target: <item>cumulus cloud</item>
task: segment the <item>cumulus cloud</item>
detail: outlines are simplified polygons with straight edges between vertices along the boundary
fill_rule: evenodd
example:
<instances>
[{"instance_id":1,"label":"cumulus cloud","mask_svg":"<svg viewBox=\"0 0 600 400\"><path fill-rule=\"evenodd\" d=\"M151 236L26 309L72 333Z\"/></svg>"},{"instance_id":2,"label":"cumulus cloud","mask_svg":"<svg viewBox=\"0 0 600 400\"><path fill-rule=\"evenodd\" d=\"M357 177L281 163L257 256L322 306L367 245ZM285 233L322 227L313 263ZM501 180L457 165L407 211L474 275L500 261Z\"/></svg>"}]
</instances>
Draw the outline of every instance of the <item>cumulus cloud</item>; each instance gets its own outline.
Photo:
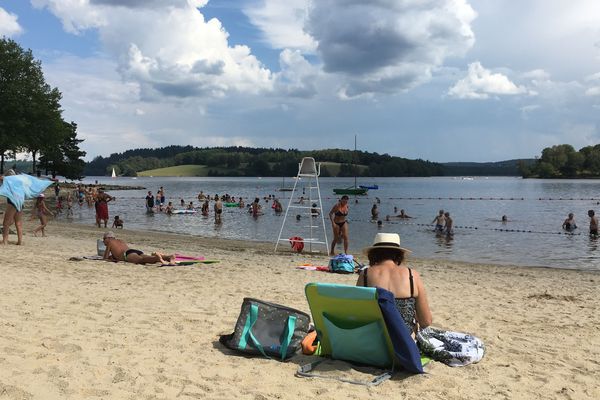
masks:
<instances>
[{"instance_id":1,"label":"cumulus cloud","mask_svg":"<svg viewBox=\"0 0 600 400\"><path fill-rule=\"evenodd\" d=\"M313 52L316 47L316 42L304 29L305 24L308 17L309 9L309 0L289 0L285 1L277 0L263 0L258 4L248 5L243 11L247 15L251 22L261 30L264 41L274 48L279 49L294 49L301 50L305 52Z\"/></svg>"},{"instance_id":2,"label":"cumulus cloud","mask_svg":"<svg viewBox=\"0 0 600 400\"><path fill-rule=\"evenodd\" d=\"M36 7L46 7L61 20L66 31L76 33L85 29L96 28L106 53L118 60L118 69L124 78L140 84L141 94L146 100L163 96L182 98L194 96L222 96L228 92L258 93L272 90L273 84L272 75L251 52L249 47L241 45L229 46L227 33L218 19L205 20L198 7L206 4L207 0L173 0L144 2L133 0L122 2L107 0L33 0Z\"/></svg>"},{"instance_id":3,"label":"cumulus cloud","mask_svg":"<svg viewBox=\"0 0 600 400\"><path fill-rule=\"evenodd\" d=\"M208 2L208 0L90 0L91 4L101 5L118 6L132 8L150 8L170 6L179 7L184 7L188 5L199 8L205 6Z\"/></svg>"},{"instance_id":4,"label":"cumulus cloud","mask_svg":"<svg viewBox=\"0 0 600 400\"><path fill-rule=\"evenodd\" d=\"M449 56L460 56L473 46L474 35L470 25L476 14L466 0L407 1L385 0L360 1L356 0L293 0L291 4L277 0L263 0L245 11L253 23L261 30L266 41L274 48L290 48L317 55L324 70L341 81L339 93L341 97L348 98L385 93L396 93L410 89L430 79L433 71L440 67Z\"/></svg>"},{"instance_id":5,"label":"cumulus cloud","mask_svg":"<svg viewBox=\"0 0 600 400\"><path fill-rule=\"evenodd\" d=\"M432 71L441 66L447 57L463 55L474 44L474 35L470 25L477 14L465 0L413 1L377 0L366 2L351 0L321 0L313 2L306 28L318 43L317 52L322 60L326 72L344 74L349 79L342 91L349 97L372 93L406 90L430 79Z\"/></svg>"},{"instance_id":6,"label":"cumulus cloud","mask_svg":"<svg viewBox=\"0 0 600 400\"><path fill-rule=\"evenodd\" d=\"M493 73L485 68L478 62L474 62L469 65L467 76L455 83L455 85L449 89L448 94L452 97L463 99L487 99L491 96L500 95L514 95L526 93L528 91L523 87L519 86L514 83L506 76L500 73Z\"/></svg>"},{"instance_id":7,"label":"cumulus cloud","mask_svg":"<svg viewBox=\"0 0 600 400\"><path fill-rule=\"evenodd\" d=\"M18 22L18 16L14 14L8 12L0 6L0 36L7 36L9 37L16 36L23 32L22 28Z\"/></svg>"},{"instance_id":8,"label":"cumulus cloud","mask_svg":"<svg viewBox=\"0 0 600 400\"><path fill-rule=\"evenodd\" d=\"M318 69L307 61L298 50L293 50L286 49L281 52L279 60L281 71L275 75L277 93L295 97L308 98L317 94L316 83L318 76Z\"/></svg>"}]
</instances>

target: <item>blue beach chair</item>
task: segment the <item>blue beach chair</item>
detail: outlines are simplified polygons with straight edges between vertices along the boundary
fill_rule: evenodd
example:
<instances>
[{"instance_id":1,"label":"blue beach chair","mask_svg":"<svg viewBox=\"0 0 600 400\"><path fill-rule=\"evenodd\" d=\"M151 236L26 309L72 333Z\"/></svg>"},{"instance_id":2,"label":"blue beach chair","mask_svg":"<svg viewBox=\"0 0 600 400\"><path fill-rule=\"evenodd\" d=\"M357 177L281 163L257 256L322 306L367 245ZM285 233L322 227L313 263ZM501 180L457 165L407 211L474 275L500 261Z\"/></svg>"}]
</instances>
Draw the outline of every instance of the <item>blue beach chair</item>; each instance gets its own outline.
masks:
<instances>
[{"instance_id":1,"label":"blue beach chair","mask_svg":"<svg viewBox=\"0 0 600 400\"><path fill-rule=\"evenodd\" d=\"M423 373L423 365L429 360L421 357L417 347L395 306L393 294L385 289L321 283L310 283L304 288L320 343L321 356L387 369L385 373L378 376L371 382L362 382L340 379L346 382L371 386L377 385L391 377L394 372L402 369L412 373ZM332 378L310 372L323 360L299 367L298 376Z\"/></svg>"}]
</instances>

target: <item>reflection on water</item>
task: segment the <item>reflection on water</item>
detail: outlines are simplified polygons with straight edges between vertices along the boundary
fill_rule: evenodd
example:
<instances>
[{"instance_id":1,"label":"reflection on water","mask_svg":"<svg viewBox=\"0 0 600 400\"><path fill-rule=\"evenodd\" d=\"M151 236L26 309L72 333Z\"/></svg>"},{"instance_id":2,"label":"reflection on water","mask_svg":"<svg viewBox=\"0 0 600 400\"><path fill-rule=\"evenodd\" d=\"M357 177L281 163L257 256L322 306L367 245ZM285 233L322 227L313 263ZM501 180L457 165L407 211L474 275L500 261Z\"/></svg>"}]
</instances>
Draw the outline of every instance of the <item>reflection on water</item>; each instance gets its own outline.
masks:
<instances>
[{"instance_id":1,"label":"reflection on water","mask_svg":"<svg viewBox=\"0 0 600 400\"><path fill-rule=\"evenodd\" d=\"M348 225L351 251L359 257L359 251L369 245L377 231L396 232L401 235L402 245L411 249L414 256L421 258L438 257L463 261L600 270L600 257L597 239L590 239L587 234L587 209L600 208L596 203L600 194L598 181L550 181L497 178L466 180L447 178L368 178L358 184L378 184L380 189L349 203ZM147 191L165 187L168 201L180 204L180 199L197 202L197 193L227 193L249 199L271 195L279 198L287 210L292 192L277 192L281 178L140 178L133 180L126 178L97 178L101 183L132 184L146 186L144 190L108 191L118 199L109 205L111 216L118 215L125 220L126 228L176 232L195 235L276 242L284 216L275 214L270 203L261 202L265 214L255 218L244 209L224 207L221 224L215 224L212 206L209 217L203 217L200 213L189 215L146 214L144 200ZM311 237L306 227L314 225L312 237L324 238L321 216L313 223L306 223L311 217L294 218L301 210L295 209L290 211L282 237L286 239L293 236ZM353 178L321 178L320 183L326 232L331 240L331 228L327 214L337 200L331 189L353 185ZM433 231L432 218L441 209L451 212L454 222L454 236L449 238L444 235L437 237ZM94 221L94 210L86 205L82 208L74 204L72 221L91 225ZM579 229L572 235L566 235L560 227L569 212L574 212ZM301 196L315 202L317 194L299 182L294 203ZM376 202L375 196L381 200L378 206L382 226L371 220L371 208ZM395 216L394 208L404 210L413 219L403 220L392 217L387 221L385 215ZM502 215L508 216L508 222L501 222Z\"/></svg>"}]
</instances>

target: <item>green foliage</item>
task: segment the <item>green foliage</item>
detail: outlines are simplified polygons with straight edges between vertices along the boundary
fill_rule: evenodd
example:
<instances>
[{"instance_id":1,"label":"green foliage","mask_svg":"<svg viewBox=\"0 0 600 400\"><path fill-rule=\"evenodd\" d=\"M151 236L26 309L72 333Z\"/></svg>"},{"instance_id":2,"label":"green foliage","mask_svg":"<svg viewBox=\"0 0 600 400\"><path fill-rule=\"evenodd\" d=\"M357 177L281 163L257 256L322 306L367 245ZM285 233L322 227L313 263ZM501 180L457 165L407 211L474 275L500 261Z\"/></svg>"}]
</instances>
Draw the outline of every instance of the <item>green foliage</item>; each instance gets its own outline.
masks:
<instances>
[{"instance_id":1,"label":"green foliage","mask_svg":"<svg viewBox=\"0 0 600 400\"><path fill-rule=\"evenodd\" d=\"M36 172L38 159L42 162L42 166L54 175L61 174L70 178L80 178L85 163L80 159L86 154L78 148L80 141L76 137L76 124L63 121L60 101L62 96L58 88L53 88L45 82L40 62L34 59L31 50L23 50L16 41L5 38L0 38L0 172L4 171L4 160L6 152L29 152L32 156L32 172Z\"/></svg>"},{"instance_id":2,"label":"green foliage","mask_svg":"<svg viewBox=\"0 0 600 400\"><path fill-rule=\"evenodd\" d=\"M129 150L123 153L115 153L106 158L98 157L86 165L86 175L109 175L114 165L118 167L121 175L134 175L138 172L181 165L200 165L207 166L209 176L296 176L298 169L298 165L303 157L313 157L322 164L321 171L322 176L402 176L420 176L443 175L443 169L440 164L419 160L412 160L373 153L336 149L330 149L310 151L237 147L197 148L189 146L170 146L166 148Z\"/></svg>"},{"instance_id":3,"label":"green foliage","mask_svg":"<svg viewBox=\"0 0 600 400\"><path fill-rule=\"evenodd\" d=\"M562 144L542 149L542 157L533 165L528 168L521 168L523 177L556 178L579 178L600 177L600 145L590 146L585 147L577 151L570 145L566 144Z\"/></svg>"}]
</instances>

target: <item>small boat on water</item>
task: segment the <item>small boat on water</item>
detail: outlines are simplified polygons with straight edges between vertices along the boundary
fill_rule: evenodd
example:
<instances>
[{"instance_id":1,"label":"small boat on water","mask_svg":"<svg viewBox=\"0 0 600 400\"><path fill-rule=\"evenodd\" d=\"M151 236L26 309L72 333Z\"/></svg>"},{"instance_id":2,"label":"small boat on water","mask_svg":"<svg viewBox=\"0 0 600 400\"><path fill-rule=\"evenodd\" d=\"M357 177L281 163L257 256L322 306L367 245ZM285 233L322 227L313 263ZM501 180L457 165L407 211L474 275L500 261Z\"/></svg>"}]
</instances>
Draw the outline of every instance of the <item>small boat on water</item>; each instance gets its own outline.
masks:
<instances>
[{"instance_id":1,"label":"small boat on water","mask_svg":"<svg viewBox=\"0 0 600 400\"><path fill-rule=\"evenodd\" d=\"M342 195L366 195L369 189L367 188L351 186L352 187L344 188L334 188L333 191L335 194Z\"/></svg>"},{"instance_id":2,"label":"small boat on water","mask_svg":"<svg viewBox=\"0 0 600 400\"><path fill-rule=\"evenodd\" d=\"M371 190L375 190L379 189L378 185L373 185L369 186L365 185L359 185L359 188L367 189Z\"/></svg>"},{"instance_id":3,"label":"small boat on water","mask_svg":"<svg viewBox=\"0 0 600 400\"><path fill-rule=\"evenodd\" d=\"M111 177L114 178L116 178L116 173L114 168L113 167Z\"/></svg>"}]
</instances>

